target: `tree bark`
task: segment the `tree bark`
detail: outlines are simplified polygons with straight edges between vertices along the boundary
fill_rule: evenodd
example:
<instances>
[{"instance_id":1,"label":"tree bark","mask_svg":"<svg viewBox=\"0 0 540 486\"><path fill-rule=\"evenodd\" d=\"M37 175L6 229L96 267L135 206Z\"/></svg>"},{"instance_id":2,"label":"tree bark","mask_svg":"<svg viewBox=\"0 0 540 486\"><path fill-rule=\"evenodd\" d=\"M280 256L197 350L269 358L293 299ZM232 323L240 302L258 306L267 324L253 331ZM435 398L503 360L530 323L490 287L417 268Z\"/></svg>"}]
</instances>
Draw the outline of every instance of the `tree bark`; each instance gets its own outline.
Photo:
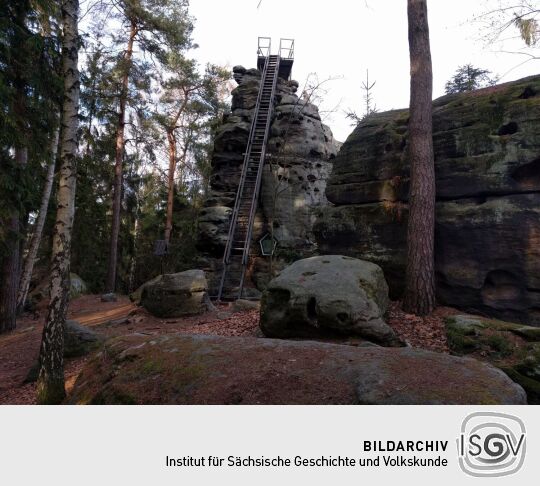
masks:
<instances>
[{"instance_id":1,"label":"tree bark","mask_svg":"<svg viewBox=\"0 0 540 486\"><path fill-rule=\"evenodd\" d=\"M106 281L106 293L112 293L115 291L116 283L117 261L121 206L123 179L123 168L125 120L127 98L128 94L129 78L133 53L133 46L138 29L136 21L132 18L131 22L130 33L124 58L125 65L119 102L118 122L116 136L115 172L114 177L111 234L108 267Z\"/></svg>"},{"instance_id":2,"label":"tree bark","mask_svg":"<svg viewBox=\"0 0 540 486\"><path fill-rule=\"evenodd\" d=\"M2 261L1 276L0 301L0 333L10 331L16 328L17 302L17 294L19 285L20 271L20 215L18 209L13 209L7 221L6 255ZM15 150L15 163L22 167L26 166L28 153L26 147L17 147Z\"/></svg>"},{"instance_id":3,"label":"tree bark","mask_svg":"<svg viewBox=\"0 0 540 486\"><path fill-rule=\"evenodd\" d=\"M43 230L46 220L50 197L54 180L54 176L59 138L59 127L54 132L51 142L50 153L50 157L38 216L30 243L27 256L25 260L19 287L17 302L17 307L19 311L23 310L25 305L31 280L32 274L40 244Z\"/></svg>"},{"instance_id":4,"label":"tree bark","mask_svg":"<svg viewBox=\"0 0 540 486\"><path fill-rule=\"evenodd\" d=\"M63 31L62 50L63 102L61 122L60 171L57 212L53 238L50 293L51 293L46 322L43 331L39 359L40 366L37 387L37 403L46 404L60 403L65 398L64 372L64 330L67 311L69 288L69 275L72 229L74 220L78 140L77 142L79 99L80 87L78 65L78 20L79 0L64 0L61 6Z\"/></svg>"},{"instance_id":5,"label":"tree bark","mask_svg":"<svg viewBox=\"0 0 540 486\"><path fill-rule=\"evenodd\" d=\"M404 310L419 315L427 315L435 308L434 249L435 201L435 178L432 133L432 73L427 6L426 0L408 0L408 17L411 76L410 89L409 152L411 171L409 210L406 285L403 306Z\"/></svg>"},{"instance_id":6,"label":"tree bark","mask_svg":"<svg viewBox=\"0 0 540 486\"><path fill-rule=\"evenodd\" d=\"M178 127L178 121L186 109L189 101L189 97L194 88L190 89L183 89L183 100L170 125L167 129L167 137L169 148L169 158L168 181L167 201L166 220L164 236L165 241L169 244L172 231L173 205L174 203L174 180L177 163L177 144L175 132Z\"/></svg>"},{"instance_id":7,"label":"tree bark","mask_svg":"<svg viewBox=\"0 0 540 486\"><path fill-rule=\"evenodd\" d=\"M167 131L167 136L169 148L169 157L168 180L167 202L166 215L166 221L164 238L167 244L169 244L172 231L173 208L174 202L174 178L176 170L177 159L176 158L176 140L174 130Z\"/></svg>"}]
</instances>

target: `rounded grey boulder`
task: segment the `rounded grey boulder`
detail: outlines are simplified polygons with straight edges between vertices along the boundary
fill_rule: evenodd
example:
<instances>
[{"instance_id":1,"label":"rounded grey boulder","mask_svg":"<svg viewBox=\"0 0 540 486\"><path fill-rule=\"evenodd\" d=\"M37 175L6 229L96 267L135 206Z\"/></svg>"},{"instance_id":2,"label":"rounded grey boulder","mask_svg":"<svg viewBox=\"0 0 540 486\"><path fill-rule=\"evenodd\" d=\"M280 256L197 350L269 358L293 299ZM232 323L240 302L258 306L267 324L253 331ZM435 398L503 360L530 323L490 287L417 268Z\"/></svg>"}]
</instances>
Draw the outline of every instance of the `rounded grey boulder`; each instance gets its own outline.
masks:
<instances>
[{"instance_id":1,"label":"rounded grey boulder","mask_svg":"<svg viewBox=\"0 0 540 486\"><path fill-rule=\"evenodd\" d=\"M361 260L339 255L313 257L297 261L287 268L276 278L270 282L262 298L260 328L267 337L289 338L326 336L330 334L353 335L387 346L398 346L403 345L383 318L389 305L388 288L381 268L374 264Z\"/></svg>"},{"instance_id":2,"label":"rounded grey boulder","mask_svg":"<svg viewBox=\"0 0 540 486\"><path fill-rule=\"evenodd\" d=\"M179 317L204 313L212 307L207 291L207 282L203 270L188 270L183 272L163 275L145 284L142 291L141 300L141 305L146 308L149 312L158 317Z\"/></svg>"}]
</instances>

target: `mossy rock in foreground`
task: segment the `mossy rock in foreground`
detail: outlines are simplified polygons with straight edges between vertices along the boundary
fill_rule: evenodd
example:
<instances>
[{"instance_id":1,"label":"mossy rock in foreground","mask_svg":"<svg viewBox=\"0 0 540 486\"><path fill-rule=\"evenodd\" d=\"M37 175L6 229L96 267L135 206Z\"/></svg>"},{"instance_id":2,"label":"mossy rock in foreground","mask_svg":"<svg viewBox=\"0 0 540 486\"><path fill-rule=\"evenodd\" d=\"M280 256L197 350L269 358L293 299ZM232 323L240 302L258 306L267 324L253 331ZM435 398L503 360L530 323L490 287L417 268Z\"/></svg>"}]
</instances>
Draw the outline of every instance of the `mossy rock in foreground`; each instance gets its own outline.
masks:
<instances>
[{"instance_id":1,"label":"mossy rock in foreground","mask_svg":"<svg viewBox=\"0 0 540 486\"><path fill-rule=\"evenodd\" d=\"M446 325L448 344L452 353L460 356L471 355L484 360L503 370L508 376L525 389L530 404L540 404L540 329L533 327L475 316L463 315L458 315L446 318Z\"/></svg>"},{"instance_id":2,"label":"mossy rock in foreground","mask_svg":"<svg viewBox=\"0 0 540 486\"><path fill-rule=\"evenodd\" d=\"M366 404L526 404L526 396L523 389L497 368L473 359L409 348L355 347L309 341L294 341L271 339L170 334L160 336L128 335L110 339L101 351L88 361L78 378L69 399L70 404Z\"/></svg>"}]
</instances>

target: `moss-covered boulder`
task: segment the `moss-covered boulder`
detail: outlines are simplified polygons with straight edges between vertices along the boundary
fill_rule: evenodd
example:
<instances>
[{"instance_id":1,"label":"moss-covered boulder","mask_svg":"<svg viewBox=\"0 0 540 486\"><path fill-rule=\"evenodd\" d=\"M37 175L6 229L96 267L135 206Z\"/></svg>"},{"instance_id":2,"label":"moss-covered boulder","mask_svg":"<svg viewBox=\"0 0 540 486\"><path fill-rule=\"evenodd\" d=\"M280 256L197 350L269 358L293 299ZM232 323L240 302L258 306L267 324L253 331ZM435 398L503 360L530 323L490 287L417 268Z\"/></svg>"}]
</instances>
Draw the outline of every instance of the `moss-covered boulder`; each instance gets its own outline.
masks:
<instances>
[{"instance_id":1,"label":"moss-covered boulder","mask_svg":"<svg viewBox=\"0 0 540 486\"><path fill-rule=\"evenodd\" d=\"M458 315L446 318L447 337L450 350L455 354L460 356L469 355L488 362L501 369L524 388L528 396L529 403L540 404L540 340L538 332L538 328L507 322L489 319L477 316Z\"/></svg>"},{"instance_id":2,"label":"moss-covered boulder","mask_svg":"<svg viewBox=\"0 0 540 486\"><path fill-rule=\"evenodd\" d=\"M297 261L282 271L279 276L271 281L262 296L260 328L267 337L289 338L308 337L318 337L333 334L359 336L373 342L388 346L397 346L402 345L391 328L385 323L384 318L389 302L387 285L381 268L372 263L340 255L330 255L322 257L313 257Z\"/></svg>"},{"instance_id":3,"label":"moss-covered boulder","mask_svg":"<svg viewBox=\"0 0 540 486\"><path fill-rule=\"evenodd\" d=\"M187 271L171 274L165 274L158 277L145 284L142 289L141 300L141 305L154 315L163 318L195 315L203 313L213 308L207 293L207 282L203 270L187 270Z\"/></svg>"},{"instance_id":4,"label":"moss-covered boulder","mask_svg":"<svg viewBox=\"0 0 540 486\"><path fill-rule=\"evenodd\" d=\"M257 338L230 338L214 336L191 336L170 334L158 336L132 335L115 338L106 342L104 349L89 360L80 374L69 398L71 404L479 404L525 404L524 390L498 369L474 359L457 357L410 348L356 347L308 341L293 341Z\"/></svg>"},{"instance_id":5,"label":"moss-covered boulder","mask_svg":"<svg viewBox=\"0 0 540 486\"><path fill-rule=\"evenodd\" d=\"M540 326L540 75L468 93L445 96L433 101L433 132L437 196L436 215L436 264L438 301L468 311L476 311L502 319ZM326 188L327 199L336 205L321 210L314 229L321 252L331 254L340 253L374 262L383 268L392 296L399 296L403 288L406 260L406 231L408 215L409 169L408 144L408 109L372 114L360 123L344 144L334 162L334 168Z\"/></svg>"}]
</instances>

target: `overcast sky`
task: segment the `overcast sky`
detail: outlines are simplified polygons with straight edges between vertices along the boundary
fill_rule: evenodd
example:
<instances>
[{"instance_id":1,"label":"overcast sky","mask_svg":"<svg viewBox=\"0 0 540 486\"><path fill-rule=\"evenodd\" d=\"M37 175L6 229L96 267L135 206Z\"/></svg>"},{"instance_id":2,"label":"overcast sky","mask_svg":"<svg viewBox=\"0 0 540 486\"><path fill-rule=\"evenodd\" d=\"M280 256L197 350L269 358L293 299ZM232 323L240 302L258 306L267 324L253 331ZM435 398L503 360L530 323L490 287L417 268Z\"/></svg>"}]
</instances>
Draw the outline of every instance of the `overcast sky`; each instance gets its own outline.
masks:
<instances>
[{"instance_id":1,"label":"overcast sky","mask_svg":"<svg viewBox=\"0 0 540 486\"><path fill-rule=\"evenodd\" d=\"M281 37L295 39L295 58L292 77L302 84L310 73L315 71L321 80L332 76L341 78L325 85L329 90L322 108L330 109L339 104L340 108L326 120L338 140L344 141L353 128L342 112L350 107L362 114L363 106L361 86L367 68L376 84L373 91L375 103L379 110L407 107L409 100L409 61L407 30L406 0L263 0L257 9L259 0L191 0L190 12L196 17L195 40L200 46L195 55L200 61L232 66L239 64L249 67L256 67L257 36L272 36L275 51ZM500 45L488 45L481 41L481 25L470 20L498 0L429 0L428 5L434 77L434 98L444 94L444 85L459 65L470 63L502 75L527 59L523 56L500 53ZM507 74L502 81L517 79L540 71L540 61L531 61ZM503 46L505 50L517 50L511 41Z\"/></svg>"}]
</instances>

